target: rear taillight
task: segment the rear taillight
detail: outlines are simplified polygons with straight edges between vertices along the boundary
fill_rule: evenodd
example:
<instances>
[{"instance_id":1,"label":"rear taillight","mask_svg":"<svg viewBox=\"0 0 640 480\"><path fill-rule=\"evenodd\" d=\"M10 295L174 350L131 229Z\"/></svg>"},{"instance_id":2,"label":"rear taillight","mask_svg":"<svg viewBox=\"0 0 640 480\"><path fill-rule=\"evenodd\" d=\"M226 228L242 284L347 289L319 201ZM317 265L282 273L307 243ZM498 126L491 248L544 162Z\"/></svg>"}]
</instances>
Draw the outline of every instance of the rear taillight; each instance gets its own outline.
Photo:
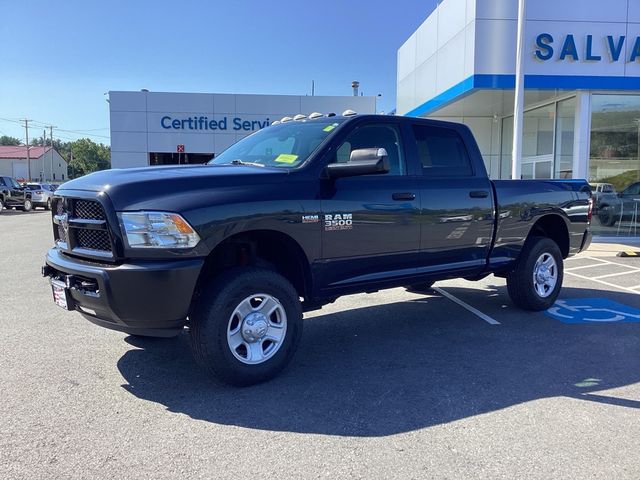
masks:
<instances>
[{"instance_id":1,"label":"rear taillight","mask_svg":"<svg viewBox=\"0 0 640 480\"><path fill-rule=\"evenodd\" d=\"M593 197L590 197L588 200L588 212L587 216L588 222L591 222L593 213L593 209L594 205Z\"/></svg>"},{"instance_id":2,"label":"rear taillight","mask_svg":"<svg viewBox=\"0 0 640 480\"><path fill-rule=\"evenodd\" d=\"M33 193L38 194L40 194L45 193L43 191L39 190L38 190Z\"/></svg>"}]
</instances>

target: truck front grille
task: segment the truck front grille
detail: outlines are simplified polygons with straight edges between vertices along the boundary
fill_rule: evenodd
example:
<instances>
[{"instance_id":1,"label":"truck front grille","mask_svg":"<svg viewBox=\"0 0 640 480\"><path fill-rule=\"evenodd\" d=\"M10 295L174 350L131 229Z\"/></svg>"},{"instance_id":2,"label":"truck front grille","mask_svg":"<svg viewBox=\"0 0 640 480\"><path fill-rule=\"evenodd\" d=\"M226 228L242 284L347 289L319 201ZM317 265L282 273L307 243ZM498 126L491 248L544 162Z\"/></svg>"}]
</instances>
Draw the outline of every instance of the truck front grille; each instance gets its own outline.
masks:
<instances>
[{"instance_id":1,"label":"truck front grille","mask_svg":"<svg viewBox=\"0 0 640 480\"><path fill-rule=\"evenodd\" d=\"M54 227L54 237L57 245L61 250L81 256L94 256L102 258L113 257L112 241L105 211L101 203L95 200L79 199L64 197L55 197L54 202L53 215Z\"/></svg>"}]
</instances>

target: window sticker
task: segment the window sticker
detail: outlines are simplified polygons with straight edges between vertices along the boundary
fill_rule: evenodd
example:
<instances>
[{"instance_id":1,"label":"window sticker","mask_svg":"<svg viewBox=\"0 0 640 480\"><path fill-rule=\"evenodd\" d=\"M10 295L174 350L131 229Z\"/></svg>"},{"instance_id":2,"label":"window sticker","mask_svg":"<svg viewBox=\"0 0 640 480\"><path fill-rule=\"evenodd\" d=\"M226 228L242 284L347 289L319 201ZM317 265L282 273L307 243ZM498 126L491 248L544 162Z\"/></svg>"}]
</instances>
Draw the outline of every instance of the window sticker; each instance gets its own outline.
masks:
<instances>
[{"instance_id":1,"label":"window sticker","mask_svg":"<svg viewBox=\"0 0 640 480\"><path fill-rule=\"evenodd\" d=\"M276 157L275 162L285 163L290 164L294 163L297 159L299 155L289 154L281 154Z\"/></svg>"},{"instance_id":2,"label":"window sticker","mask_svg":"<svg viewBox=\"0 0 640 480\"><path fill-rule=\"evenodd\" d=\"M338 126L338 123L334 123L334 124L329 125L324 128L323 131L326 132L330 132Z\"/></svg>"}]
</instances>

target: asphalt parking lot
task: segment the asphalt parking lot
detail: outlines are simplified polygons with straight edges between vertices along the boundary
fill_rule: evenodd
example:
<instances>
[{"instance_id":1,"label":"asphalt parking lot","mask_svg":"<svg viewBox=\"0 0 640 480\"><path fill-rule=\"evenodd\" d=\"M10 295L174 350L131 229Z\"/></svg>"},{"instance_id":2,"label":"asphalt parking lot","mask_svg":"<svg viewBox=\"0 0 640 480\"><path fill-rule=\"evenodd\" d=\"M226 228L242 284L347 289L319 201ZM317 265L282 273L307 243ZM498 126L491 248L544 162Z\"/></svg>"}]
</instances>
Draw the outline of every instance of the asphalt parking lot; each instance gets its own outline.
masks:
<instances>
[{"instance_id":1,"label":"asphalt parking lot","mask_svg":"<svg viewBox=\"0 0 640 480\"><path fill-rule=\"evenodd\" d=\"M307 314L303 342L292 366L272 382L240 390L211 383L192 361L186 335L167 340L141 340L97 327L53 305L50 289L39 273L45 250L52 244L48 212L24 213L8 211L0 215L0 391L0 478L337 478L568 478L640 479L640 258L618 258L604 247L568 260L561 302L553 312L526 313L511 307L503 280L493 277L474 283L461 280L440 282L431 295L411 295L402 289L347 297L320 311Z\"/></svg>"}]
</instances>

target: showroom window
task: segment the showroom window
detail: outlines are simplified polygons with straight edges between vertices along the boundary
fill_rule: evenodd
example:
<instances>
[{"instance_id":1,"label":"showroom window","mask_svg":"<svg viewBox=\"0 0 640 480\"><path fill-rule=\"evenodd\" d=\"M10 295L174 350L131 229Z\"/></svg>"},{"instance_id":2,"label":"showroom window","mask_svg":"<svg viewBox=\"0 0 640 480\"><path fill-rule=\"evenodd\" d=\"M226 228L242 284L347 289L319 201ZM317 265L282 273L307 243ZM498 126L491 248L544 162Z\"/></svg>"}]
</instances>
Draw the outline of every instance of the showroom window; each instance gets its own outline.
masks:
<instances>
[{"instance_id":1,"label":"showroom window","mask_svg":"<svg viewBox=\"0 0 640 480\"><path fill-rule=\"evenodd\" d=\"M595 234L609 236L635 236L639 233L640 187L640 95L608 95L593 94L591 102L591 120L589 170L589 179L595 199L595 215L597 219L594 223L593 230Z\"/></svg>"},{"instance_id":2,"label":"showroom window","mask_svg":"<svg viewBox=\"0 0 640 480\"><path fill-rule=\"evenodd\" d=\"M571 98L526 110L523 117L522 162L521 171L523 179L572 178L573 146L576 101L575 96ZM501 178L511 178L511 154L513 138L513 116L503 118L502 127L502 133Z\"/></svg>"}]
</instances>

